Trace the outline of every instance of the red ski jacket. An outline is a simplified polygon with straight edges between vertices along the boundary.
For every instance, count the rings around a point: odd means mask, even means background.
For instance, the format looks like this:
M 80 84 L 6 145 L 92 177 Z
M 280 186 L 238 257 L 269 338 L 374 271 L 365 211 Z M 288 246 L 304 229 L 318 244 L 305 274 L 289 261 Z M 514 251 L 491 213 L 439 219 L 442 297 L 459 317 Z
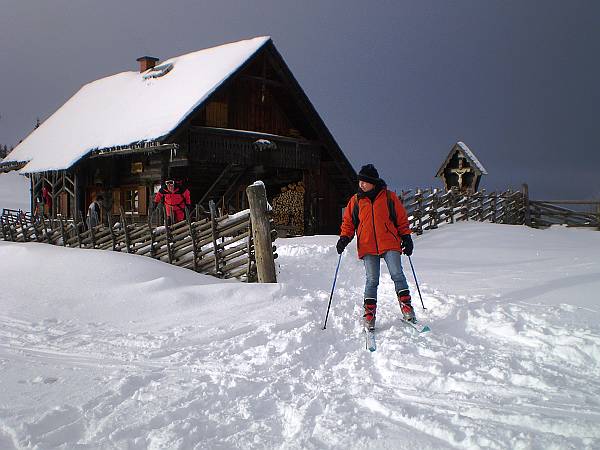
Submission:
M 361 259 L 366 255 L 381 255 L 390 250 L 402 251 L 401 236 L 411 234 L 406 210 L 395 193 L 383 187 L 373 202 L 366 196 L 354 195 L 350 198 L 343 216 L 340 235 L 352 239 L 356 232 L 358 255 Z
M 173 193 L 166 189 L 161 188 L 156 194 L 154 201 L 156 203 L 164 202 L 166 213 L 175 222 L 179 222 L 185 219 L 185 207 L 190 205 L 191 202 L 189 190 L 186 189 L 182 192 L 180 192 L 180 188 L 176 187 Z

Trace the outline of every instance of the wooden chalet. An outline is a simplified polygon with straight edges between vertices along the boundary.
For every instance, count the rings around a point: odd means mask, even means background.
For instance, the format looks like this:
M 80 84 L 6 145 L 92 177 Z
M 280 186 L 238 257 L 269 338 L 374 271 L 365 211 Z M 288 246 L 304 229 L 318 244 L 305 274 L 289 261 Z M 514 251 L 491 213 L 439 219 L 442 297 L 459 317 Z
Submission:
M 437 172 L 436 177 L 441 178 L 446 190 L 456 189 L 462 192 L 469 193 L 477 192 L 481 179 L 482 175 L 487 174 L 487 171 L 467 145 L 462 142 L 457 142 L 451 149 L 443 164 Z
M 30 176 L 32 189 L 32 211 L 44 185 L 53 198 L 51 214 L 69 218 L 84 215 L 93 196 L 102 192 L 104 212 L 118 216 L 122 210 L 136 221 L 147 221 L 152 212 L 152 197 L 165 179 L 182 180 L 191 192 L 192 203 L 205 207 L 213 199 L 221 210 L 231 212 L 246 208 L 245 187 L 260 179 L 266 186 L 270 202 L 291 186 L 300 186 L 301 198 L 295 214 L 304 221 L 303 233 L 338 233 L 342 207 L 356 188 L 356 173 L 289 69 L 269 37 L 260 37 L 199 51 L 161 62 L 151 57 L 138 58 L 141 71 L 118 74 L 87 84 L 11 152 L 2 164 L 5 170 L 18 170 Z

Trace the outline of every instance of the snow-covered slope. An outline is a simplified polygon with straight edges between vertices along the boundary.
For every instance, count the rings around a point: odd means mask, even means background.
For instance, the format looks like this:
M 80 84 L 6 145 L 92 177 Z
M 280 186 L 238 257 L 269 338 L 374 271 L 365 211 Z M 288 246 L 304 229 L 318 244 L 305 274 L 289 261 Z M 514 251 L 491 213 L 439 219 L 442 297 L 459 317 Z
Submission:
M 600 447 L 600 319 L 598 300 L 600 289 L 600 236 L 599 232 L 557 228 L 543 231 L 493 224 L 459 223 L 416 237 L 414 261 L 427 311 L 417 308 L 417 315 L 432 326 L 433 332 L 419 336 L 400 322 L 391 280 L 385 269 L 380 287 L 378 349 L 374 354 L 364 350 L 360 325 L 363 270 L 352 243 L 343 258 L 327 330 L 322 328 L 337 258 L 334 235 L 278 240 L 279 284 L 264 285 L 224 282 L 141 257 L 108 252 L 0 242 L 0 448 L 132 448 L 209 449 L 252 448 L 402 448 L 591 449 Z M 415 304 L 420 303 L 412 282 Z

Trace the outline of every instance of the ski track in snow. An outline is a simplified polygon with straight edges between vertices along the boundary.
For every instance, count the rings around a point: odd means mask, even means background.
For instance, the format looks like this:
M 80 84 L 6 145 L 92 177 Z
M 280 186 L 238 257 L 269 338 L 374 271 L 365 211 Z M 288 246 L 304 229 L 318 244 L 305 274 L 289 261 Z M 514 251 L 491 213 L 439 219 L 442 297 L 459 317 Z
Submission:
M 427 311 L 422 311 L 409 266 L 405 268 L 418 318 L 432 326 L 432 332 L 421 335 L 400 322 L 400 313 L 384 263 L 379 293 L 377 352 L 365 351 L 360 320 L 364 271 L 353 250 L 344 255 L 327 329 L 322 328 L 337 257 L 334 247 L 335 237 L 278 240 L 280 288 L 260 297 L 255 289 L 247 292 L 252 308 L 243 319 L 210 323 L 128 328 L 114 323 L 52 318 L 34 321 L 8 314 L 0 315 L 0 373 L 5 381 L 0 388 L 0 448 L 67 449 L 109 448 L 146 449 L 319 448 L 348 448 L 591 449 L 600 447 L 600 333 L 598 308 L 589 310 L 563 302 L 548 306 L 538 303 L 528 293 L 452 294 L 428 280 L 420 284 Z M 416 248 L 426 247 L 427 235 L 417 239 Z M 239 284 L 242 295 L 253 287 Z M 463 277 L 478 271 L 471 266 Z M 208 304 L 201 314 L 212 314 Z

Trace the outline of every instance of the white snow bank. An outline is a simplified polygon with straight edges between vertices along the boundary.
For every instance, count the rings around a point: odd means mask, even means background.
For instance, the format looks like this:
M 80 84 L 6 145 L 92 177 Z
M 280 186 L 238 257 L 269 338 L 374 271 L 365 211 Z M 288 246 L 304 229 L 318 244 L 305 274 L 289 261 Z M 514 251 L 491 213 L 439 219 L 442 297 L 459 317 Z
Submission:
M 409 279 L 418 317 L 432 326 L 432 332 L 420 337 L 399 322 L 399 310 L 389 274 L 382 268 L 378 310 L 378 349 L 374 354 L 365 350 L 360 325 L 364 270 L 352 243 L 343 257 L 327 330 L 322 329 L 337 259 L 334 235 L 277 240 L 280 284 L 262 285 L 220 281 L 141 257 L 117 253 L 0 242 L 0 271 L 3 275 L 0 302 L 0 439 L 1 448 L 283 448 L 334 449 L 403 448 L 535 449 L 540 448 L 591 449 L 600 447 L 600 318 L 597 296 L 600 286 L 600 232 L 569 229 L 533 230 L 523 227 L 461 222 L 415 238 L 414 264 L 427 310 L 422 310 L 411 275 Z

